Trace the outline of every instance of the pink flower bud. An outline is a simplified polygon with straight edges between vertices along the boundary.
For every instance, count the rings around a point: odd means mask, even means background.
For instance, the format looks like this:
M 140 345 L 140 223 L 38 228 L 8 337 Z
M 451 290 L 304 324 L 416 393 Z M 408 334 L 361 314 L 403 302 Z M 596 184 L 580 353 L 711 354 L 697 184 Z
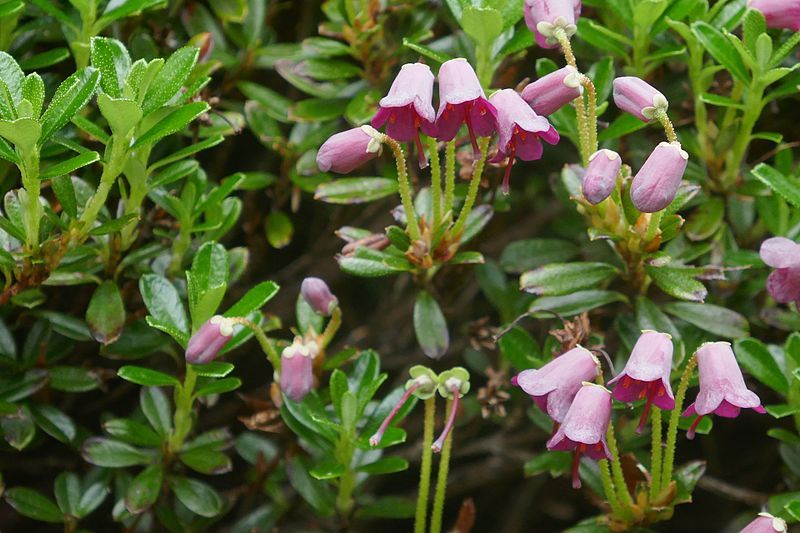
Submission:
M 750 408 L 761 414 L 766 412 L 761 405 L 759 397 L 747 388 L 730 344 L 726 342 L 710 342 L 702 345 L 695 354 L 698 365 L 700 390 L 695 401 L 681 415 L 688 416 L 699 415 L 692 425 L 687 433 L 687 437 L 693 439 L 696 428 L 702 418 L 710 413 L 727 418 L 734 418 L 738 416 L 742 408 Z
M 348 173 L 378 156 L 381 151 L 380 133 L 366 125 L 335 134 L 325 141 L 318 151 L 316 160 L 319 170 L 323 172 L 330 171 L 343 174 Z
M 315 341 L 306 342 L 300 337 L 295 337 L 292 344 L 284 349 L 281 356 L 280 387 L 284 394 L 295 402 L 300 402 L 309 393 L 313 386 L 313 360 L 318 352 L 318 347 Z
M 789 29 L 795 31 L 800 31 L 800 3 L 796 0 L 748 0 L 748 7 L 759 10 L 764 15 L 768 27 L 772 28 Z
M 551 114 L 580 96 L 583 91 L 580 74 L 573 66 L 566 66 L 562 68 L 544 76 L 529 84 L 522 91 L 522 97 L 533 109 L 537 114 L 546 116 Z
M 338 299 L 331 292 L 328 286 L 322 279 L 315 277 L 309 277 L 304 279 L 301 285 L 301 295 L 308 305 L 317 313 L 324 316 L 329 316 L 338 305 Z
M 584 381 L 591 381 L 597 376 L 599 363 L 592 353 L 582 347 L 578 346 L 557 357 L 539 369 L 533 369 L 525 370 L 512 379 L 512 383 L 531 396 L 535 403 L 557 423 L 562 423 L 571 403 Z
M 646 122 L 653 119 L 657 110 L 667 111 L 668 102 L 665 96 L 653 87 L 638 77 L 617 77 L 613 82 L 613 99 L 618 108 L 629 113 Z
M 661 409 L 672 410 L 676 406 L 670 383 L 673 349 L 671 338 L 668 334 L 651 331 L 643 331 L 635 345 L 623 371 L 610 381 L 608 385 L 617 384 L 613 390 L 613 397 L 619 401 L 630 403 L 646 398 L 646 404 L 637 431 L 641 433 L 652 403 Z
M 530 30 L 534 33 L 537 43 L 544 48 L 554 48 L 559 44 L 555 34 L 556 29 L 562 29 L 568 38 L 573 36 L 577 30 L 576 24 L 581 11 L 581 0 L 525 0 L 523 10 L 526 23 Z
M 380 100 L 379 109 L 371 123 L 373 127 L 378 128 L 386 124 L 386 133 L 394 139 L 400 142 L 414 141 L 419 157 L 420 168 L 424 168 L 427 164 L 419 137 L 420 127 L 426 135 L 435 136 L 435 114 L 432 104 L 434 77 L 429 66 L 421 63 L 403 64 L 386 97 Z
M 436 117 L 436 128 L 437 138 L 443 141 L 449 141 L 455 138 L 462 124 L 466 123 L 476 158 L 480 157 L 476 136 L 491 136 L 496 129 L 497 113 L 494 107 L 487 99 L 475 72 L 469 63 L 463 57 L 444 62 L 440 68 L 438 76 L 440 101 L 439 107 Z
M 506 158 L 509 159 L 506 169 L 502 187 L 504 193 L 508 194 L 510 171 L 516 157 L 526 161 L 540 160 L 543 152 L 542 139 L 551 144 L 556 144 L 559 140 L 559 135 L 546 118 L 538 115 L 522 98 L 514 89 L 504 89 L 494 93 L 489 101 L 497 108 L 498 128 L 498 150 L 491 162 L 499 162 Z
M 612 405 L 611 393 L 604 387 L 588 382 L 584 382 L 574 399 L 560 427 L 547 443 L 547 450 L 574 451 L 573 468 L 573 488 L 577 489 L 581 487 L 578 470 L 581 454 L 595 460 L 610 459 L 611 455 L 606 442 L 606 433 L 610 420 Z
M 189 340 L 185 353 L 185 357 L 186 361 L 192 364 L 205 364 L 210 362 L 216 358 L 219 352 L 233 335 L 234 331 L 234 325 L 231 320 L 220 315 L 215 315 L 203 324 L 193 336 Z
M 621 167 L 622 161 L 620 157 L 616 152 L 606 149 L 600 149 L 591 156 L 582 181 L 582 188 L 584 196 L 591 204 L 595 205 L 606 199 L 613 191 L 616 185 L 619 172 Z
M 766 289 L 778 303 L 800 302 L 800 245 L 789 239 L 782 237 L 774 237 L 763 242 L 760 249 L 761 259 L 768 265 L 776 269 L 767 277 Z
M 787 533 L 787 525 L 785 521 L 768 513 L 760 513 L 757 518 L 752 521 L 739 532 L 742 533 Z
M 630 190 L 631 199 L 635 207 L 641 212 L 650 213 L 659 211 L 667 207 L 673 200 L 679 187 L 688 162 L 688 153 L 682 149 L 680 143 L 661 142 L 652 152 L 633 179 Z

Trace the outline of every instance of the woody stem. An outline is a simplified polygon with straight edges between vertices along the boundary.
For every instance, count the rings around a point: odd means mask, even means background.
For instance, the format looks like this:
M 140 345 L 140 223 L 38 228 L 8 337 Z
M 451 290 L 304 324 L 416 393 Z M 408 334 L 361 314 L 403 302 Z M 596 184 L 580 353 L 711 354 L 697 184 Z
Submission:
M 420 240 L 420 232 L 414 208 L 411 189 L 406 166 L 405 157 L 402 148 L 398 142 L 390 137 L 386 136 L 383 142 L 389 145 L 395 159 L 397 168 L 398 186 L 399 192 L 406 217 L 408 234 L 412 241 Z

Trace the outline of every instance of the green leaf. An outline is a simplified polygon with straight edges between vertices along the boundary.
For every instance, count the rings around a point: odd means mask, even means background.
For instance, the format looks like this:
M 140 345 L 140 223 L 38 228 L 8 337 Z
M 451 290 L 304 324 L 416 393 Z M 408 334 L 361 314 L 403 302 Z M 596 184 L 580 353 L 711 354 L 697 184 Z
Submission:
M 705 331 L 727 338 L 733 338 L 744 337 L 748 335 L 749 327 L 747 320 L 737 312 L 711 304 L 684 302 L 671 302 L 663 305 L 663 309 L 670 314 L 692 324 Z
M 181 106 L 173 110 L 165 117 L 160 120 L 153 126 L 136 139 L 131 148 L 135 149 L 140 147 L 154 144 L 163 138 L 167 136 L 182 130 L 197 117 L 209 110 L 208 104 L 204 102 L 193 102 Z
M 41 429 L 54 438 L 66 444 L 70 443 L 75 439 L 77 432 L 74 422 L 65 414 L 61 410 L 49 405 L 31 405 L 31 412 L 36 423 Z
M 160 494 L 163 478 L 163 467 L 159 464 L 155 464 L 149 466 L 139 473 L 131 482 L 126 489 L 124 501 L 126 509 L 132 514 L 137 514 L 151 507 L 157 500 Z
M 270 117 L 280 122 L 289 122 L 288 113 L 292 104 L 292 100 L 281 94 L 266 87 L 250 82 L 243 81 L 238 84 L 238 87 L 247 98 L 255 101 L 261 104 Z
M 108 95 L 114 98 L 120 98 L 122 94 L 122 88 L 131 68 L 131 59 L 125 46 L 119 40 L 102 37 L 93 37 L 91 41 L 91 60 L 92 66 L 98 69 L 101 74 L 100 84 L 103 91 Z
M 511 362 L 512 366 L 519 371 L 539 367 L 538 360 L 541 356 L 541 351 L 536 342 L 530 334 L 519 326 L 514 326 L 501 337 L 498 341 L 498 345 L 504 358 Z
M 322 480 L 335 479 L 342 476 L 346 471 L 346 467 L 333 457 L 325 460 L 313 468 L 309 473 L 312 477 L 318 480 Z
M 322 516 L 329 516 L 333 514 L 334 510 L 334 498 L 332 493 L 328 489 L 327 484 L 309 476 L 307 467 L 303 465 L 298 456 L 296 456 L 287 462 L 286 469 L 289 480 L 291 484 L 303 498 L 307 502 Z
M 168 103 L 181 89 L 190 75 L 198 57 L 199 50 L 192 46 L 186 46 L 173 53 L 167 60 L 148 87 L 142 105 L 143 112 L 146 115 Z
M 162 167 L 173 163 L 206 149 L 213 147 L 219 144 L 224 140 L 224 136 L 220 135 L 215 135 L 204 139 L 178 150 L 173 152 L 154 163 L 148 169 L 148 173 Z
M 702 93 L 699 98 L 701 102 L 720 107 L 728 107 L 738 109 L 744 109 L 746 105 L 731 98 L 710 93 Z
M 362 178 L 344 178 L 320 184 L 315 191 L 315 199 L 334 204 L 355 204 L 369 202 L 397 193 L 398 188 L 397 179 L 374 177 L 364 177 Z
M 449 345 L 449 334 L 446 321 L 437 301 L 428 292 L 423 290 L 417 295 L 413 316 L 414 328 L 418 342 L 424 354 L 432 359 L 438 359 L 446 353 Z
M 91 229 L 88 233 L 93 236 L 100 236 L 119 232 L 130 223 L 139 219 L 139 215 L 136 213 L 131 213 L 114 219 L 108 220 L 101 224 Z
M 703 21 L 697 21 L 692 24 L 692 31 L 703 46 L 719 64 L 723 66 L 738 80 L 746 84 L 749 83 L 749 74 L 738 51 L 728 38 L 726 34 L 707 23 Z
M 28 406 L 17 406 L 16 411 L 0 416 L 0 428 L 7 443 L 17 450 L 22 450 L 26 448 L 35 436 L 36 430 L 32 415 Z
M 158 434 L 163 437 L 169 434 L 172 430 L 172 411 L 170 402 L 165 393 L 158 388 L 154 387 L 143 387 L 140 393 L 140 406 L 145 417 Z
M 500 263 L 504 270 L 511 273 L 521 273 L 543 265 L 568 261 L 578 255 L 579 251 L 578 247 L 568 241 L 559 239 L 531 239 L 512 242 L 501 252 Z
M 735 340 L 734 349 L 737 359 L 747 372 L 764 384 L 785 397 L 789 390 L 789 384 L 778 363 L 772 354 L 762 342 L 754 338 L 745 338 Z
M 100 74 L 96 69 L 88 67 L 75 73 L 60 84 L 41 118 L 42 132 L 40 139 L 40 144 L 47 140 L 70 120 L 79 110 L 85 106 L 93 95 L 99 82 Z
M 234 377 L 229 377 L 227 378 L 219 379 L 211 382 L 199 388 L 195 393 L 195 397 L 201 397 L 213 394 L 221 394 L 238 389 L 241 385 L 241 379 Z
M 265 220 L 265 231 L 268 243 L 274 248 L 281 249 L 288 245 L 291 241 L 293 235 L 294 229 L 291 218 L 282 211 L 276 210 L 272 210 L 267 216 Z
M 224 313 L 225 317 L 245 316 L 260 309 L 277 294 L 279 287 L 277 284 L 271 281 L 266 281 L 258 284 L 253 287 L 237 302 Z
M 701 282 L 696 279 L 697 273 L 696 268 L 673 264 L 659 265 L 652 261 L 645 264 L 645 271 L 662 290 L 673 297 L 689 301 L 702 302 L 706 297 L 708 293 L 706 288 Z
M 800 413 L 800 406 L 796 406 L 787 404 L 773 404 L 771 405 L 765 405 L 764 407 L 768 414 L 777 419 L 783 418 L 789 416 Z M 797 436 L 796 443 L 800 445 L 800 436 Z M 749 372 L 755 375 L 753 372 L 748 369 Z
M 647 126 L 648 124 L 629 114 L 622 114 L 611 122 L 611 123 L 606 129 L 602 130 L 598 133 L 598 140 L 601 142 L 616 139 L 637 131 Z
M 67 175 L 62 175 L 52 179 L 51 184 L 53 191 L 61 205 L 64 212 L 71 218 L 76 218 L 78 213 L 77 206 L 77 199 L 71 176 Z
M 800 207 L 800 180 L 794 177 L 790 177 L 785 175 L 774 168 L 762 162 L 752 170 L 752 174 L 759 180 L 796 207 Z
M 140 279 L 139 286 L 142 297 L 150 314 L 158 323 L 167 325 L 182 333 L 184 340 L 190 328 L 188 319 L 179 295 L 174 286 L 164 277 L 154 274 L 145 274 Z
M 469 6 L 463 10 L 460 20 L 460 25 L 478 47 L 483 47 L 490 48 L 503 30 L 503 19 L 501 14 L 497 9 Z
M 191 365 L 197 375 L 201 377 L 221 378 L 226 376 L 235 369 L 234 365 L 230 363 L 218 361 L 214 361 L 200 365 Z
M 36 120 L 29 118 L 20 118 L 12 121 L 0 120 L 0 135 L 15 145 L 16 149 L 24 154 L 33 154 L 36 145 L 41 136 L 41 126 Z
M 400 457 L 393 456 L 389 457 L 384 457 L 374 462 L 360 466 L 355 470 L 372 475 L 381 474 L 387 474 L 399 472 L 406 470 L 409 466 L 407 460 Z
M 427 46 L 412 41 L 406 38 L 403 38 L 403 46 L 404 46 L 434 61 L 439 64 L 441 64 L 453 58 L 447 54 L 433 49 Z
M 110 280 L 106 280 L 95 290 L 89 303 L 86 314 L 86 322 L 95 340 L 105 345 L 115 342 L 120 336 L 125 323 L 126 315 L 122 297 L 116 283 Z
M 378 518 L 401 519 L 413 517 L 415 512 L 415 503 L 411 500 L 407 498 L 392 496 L 386 496 L 361 507 L 357 510 L 356 515 L 361 518 Z
M 578 21 L 578 37 L 579 37 L 598 49 L 608 50 L 618 56 L 623 56 L 627 55 L 627 50 L 632 44 L 630 40 L 625 36 L 615 32 L 596 22 L 590 19 L 581 17 Z
M 38 491 L 23 487 L 17 487 L 6 490 L 5 494 L 5 499 L 17 512 L 25 516 L 42 522 L 59 523 L 64 522 L 64 516 L 55 503 Z
M 94 371 L 79 367 L 69 366 L 53 366 L 48 368 L 49 382 L 49 386 L 54 389 L 69 392 L 84 392 L 95 389 L 99 386 L 100 380 Z
M 223 503 L 221 498 L 215 490 L 205 483 L 192 479 L 181 477 L 171 477 L 169 483 L 171 488 L 177 499 L 191 511 L 199 516 L 208 517 L 213 517 L 219 514 L 222 510 Z
M 88 151 L 49 167 L 40 173 L 40 179 L 47 179 L 70 174 L 76 170 L 99 160 L 100 158 L 99 153 L 92 151 Z
M 95 34 L 100 33 L 101 30 L 113 22 L 117 20 L 137 14 L 144 10 L 156 7 L 166 6 L 166 0 L 117 0 L 115 1 L 110 1 L 106 6 L 101 17 L 95 22 L 94 29 Z
M 614 302 L 627 302 L 628 300 L 624 295 L 614 291 L 596 290 L 588 290 L 584 291 L 580 291 L 564 296 L 546 296 L 538 298 L 532 302 L 529 308 L 530 313 L 535 313 L 540 317 L 552 317 L 551 313 L 542 313 L 542 311 L 553 311 L 558 313 L 565 317 L 573 316 Z
M 25 77 L 22 70 L 13 57 L 4 51 L 0 51 L 0 78 L 5 84 L 12 98 L 12 102 L 16 105 L 22 100 L 22 89 Z
M 112 419 L 103 423 L 103 429 L 110 435 L 131 444 L 140 446 L 151 447 L 159 447 L 162 443 L 162 437 L 158 435 L 155 431 L 145 424 L 131 419 Z
M 54 485 L 54 493 L 58 506 L 63 514 L 75 516 L 78 505 L 81 495 L 81 485 L 80 480 L 75 473 L 65 471 L 59 474 L 56 478 Z
M 554 451 L 552 452 L 544 452 L 525 462 L 524 467 L 524 472 L 526 476 L 534 476 L 542 473 L 549 472 L 551 476 L 556 477 L 568 472 L 571 464 L 572 457 L 566 452 Z
M 45 89 L 43 79 L 36 73 L 32 73 L 26 77 L 23 83 L 22 92 L 23 98 L 29 102 L 30 102 L 33 109 L 33 118 L 38 118 L 41 113 L 45 96 Z
M 707 239 L 713 235 L 719 228 L 723 221 L 725 207 L 722 198 L 713 197 L 704 202 L 692 215 L 689 219 L 684 228 L 684 232 L 690 240 L 699 241 Z
M 118 376 L 130 382 L 147 386 L 179 386 L 180 382 L 174 377 L 165 373 L 138 366 L 129 365 L 125 365 L 116 372 Z
M 190 313 L 192 320 L 193 330 L 197 330 L 204 323 L 214 315 L 225 293 L 229 272 L 229 266 L 227 253 L 224 247 L 214 242 L 208 242 L 203 244 L 194 257 L 191 269 L 186 273 Z
M 618 269 L 606 263 L 590 262 L 575 262 L 571 263 L 551 263 L 531 271 L 524 272 L 520 278 L 520 286 L 521 290 L 538 295 L 560 295 L 594 287 L 601 282 L 614 276 L 618 273 Z
M 93 437 L 85 441 L 82 447 L 82 457 L 88 462 L 95 465 L 110 468 L 120 468 L 143 464 L 148 464 L 152 459 L 151 455 L 143 451 L 133 447 L 123 442 L 99 437 Z
M 112 132 L 119 137 L 124 139 L 129 135 L 132 129 L 138 125 L 142 118 L 142 111 L 138 103 L 132 99 L 120 98 L 113 98 L 103 93 L 98 95 L 97 101 L 101 113 L 106 120 Z

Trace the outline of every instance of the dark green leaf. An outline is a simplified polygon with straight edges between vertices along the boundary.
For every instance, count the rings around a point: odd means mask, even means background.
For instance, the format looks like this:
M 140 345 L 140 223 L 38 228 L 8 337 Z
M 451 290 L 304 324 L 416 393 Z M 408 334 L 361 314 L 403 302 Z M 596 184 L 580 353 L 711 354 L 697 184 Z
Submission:
M 102 344 L 107 345 L 116 341 L 120 336 L 125 323 L 126 315 L 121 294 L 115 282 L 108 280 L 99 285 L 93 294 L 86 312 L 86 320 L 93 337 Z
M 551 263 L 531 271 L 524 272 L 520 278 L 520 289 L 538 295 L 560 295 L 594 287 L 603 281 L 612 277 L 618 273 L 617 268 L 606 263 L 588 262 L 575 262 L 571 263 Z
M 552 317 L 551 313 L 542 313 L 542 311 L 553 311 L 558 313 L 565 317 L 572 316 L 615 302 L 628 302 L 627 298 L 622 294 L 614 291 L 594 290 L 588 290 L 584 291 L 580 291 L 564 296 L 546 296 L 538 298 L 532 302 L 529 311 L 543 317 Z
M 48 139 L 71 119 L 92 97 L 99 82 L 100 74 L 96 69 L 88 67 L 75 73 L 65 80 L 58 88 L 41 118 L 42 130 L 40 140 L 41 144 Z
M 315 198 L 329 203 L 340 204 L 355 204 L 373 201 L 396 193 L 398 185 L 396 179 L 375 177 L 367 177 L 363 178 L 344 178 L 324 183 L 318 186 L 315 193 Z
M 82 447 L 82 455 L 85 460 L 90 463 L 99 466 L 111 468 L 119 468 L 149 463 L 152 459 L 151 455 L 143 451 L 133 447 L 123 442 L 99 437 L 93 437 L 85 441 Z
M 139 473 L 131 482 L 128 486 L 124 498 L 125 506 L 131 514 L 137 514 L 151 507 L 156 501 L 160 494 L 163 478 L 163 468 L 161 464 L 149 466 Z
M 5 493 L 5 499 L 16 511 L 23 515 L 38 521 L 54 523 L 60 523 L 64 521 L 64 517 L 62 513 L 54 502 L 39 492 L 35 490 L 23 487 L 16 487 L 7 490 Z
M 746 319 L 738 313 L 729 309 L 710 304 L 685 302 L 670 302 L 663 306 L 664 310 L 670 314 L 694 325 L 701 329 L 726 338 L 735 338 L 748 336 L 749 327 Z
M 213 517 L 217 515 L 221 512 L 223 503 L 221 498 L 215 490 L 205 483 L 192 479 L 180 477 L 172 477 L 169 482 L 171 488 L 177 499 L 191 511 L 196 514 L 205 517 Z
M 520 273 L 546 264 L 567 261 L 578 255 L 578 247 L 568 241 L 557 239 L 532 239 L 512 242 L 503 251 L 500 258 L 500 263 L 507 272 Z
M 438 359 L 446 353 L 449 345 L 449 334 L 446 321 L 437 301 L 426 291 L 422 291 L 418 294 L 414 308 L 413 321 L 417 340 L 424 354 L 432 359 Z
M 140 385 L 151 386 L 179 386 L 180 382 L 175 377 L 161 372 L 138 366 L 127 365 L 120 368 L 117 372 L 118 376 L 126 380 Z
M 170 402 L 165 393 L 158 388 L 154 387 L 142 387 L 140 394 L 140 405 L 143 412 L 148 421 L 158 434 L 162 436 L 168 435 L 172 429 L 172 410 Z
M 762 383 L 784 396 L 788 395 L 789 386 L 787 380 L 778 363 L 764 344 L 756 338 L 745 338 L 735 340 L 734 349 L 737 359 L 743 368 Z

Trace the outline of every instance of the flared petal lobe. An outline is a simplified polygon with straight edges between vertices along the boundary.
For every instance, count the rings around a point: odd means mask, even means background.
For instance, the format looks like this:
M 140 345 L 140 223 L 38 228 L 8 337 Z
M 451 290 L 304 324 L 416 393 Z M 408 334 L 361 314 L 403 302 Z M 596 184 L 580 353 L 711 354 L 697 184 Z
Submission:
M 547 449 L 552 450 L 574 450 L 583 445 L 582 453 L 593 459 L 599 459 L 610 458 L 605 438 L 610 420 L 612 404 L 611 393 L 604 387 L 590 383 L 584 383 L 576 395 L 563 421 L 556 432 L 547 443 Z

